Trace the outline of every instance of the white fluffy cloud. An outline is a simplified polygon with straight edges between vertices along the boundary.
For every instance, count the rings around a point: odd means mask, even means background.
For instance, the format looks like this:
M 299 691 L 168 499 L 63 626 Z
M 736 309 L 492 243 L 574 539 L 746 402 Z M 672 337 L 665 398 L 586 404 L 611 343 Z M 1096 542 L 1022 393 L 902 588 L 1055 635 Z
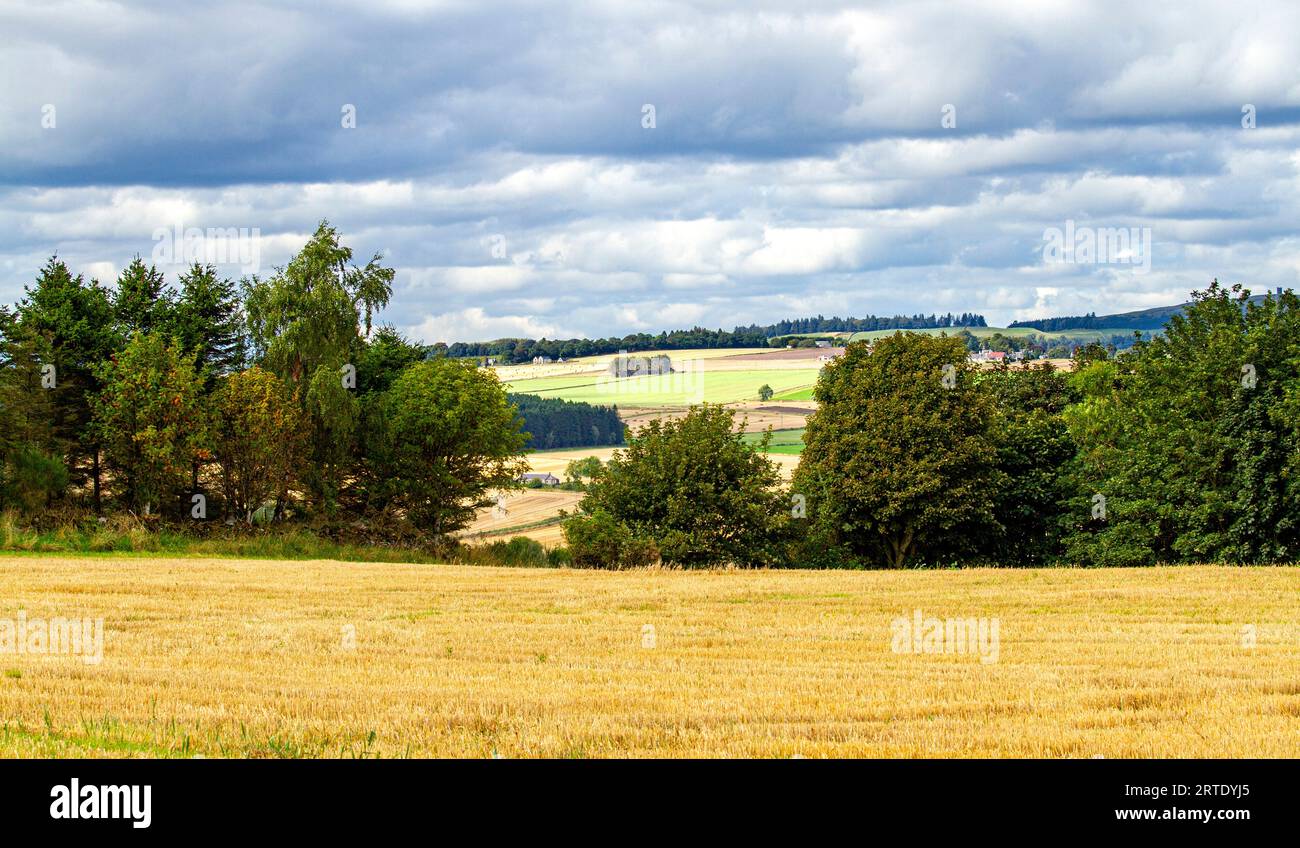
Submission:
M 135 253 L 150 257 L 155 230 L 173 226 L 254 230 L 261 273 L 287 260 L 323 217 L 338 225 L 361 260 L 381 251 L 398 271 L 393 302 L 383 318 L 425 341 L 513 336 L 607 335 L 691 325 L 722 327 L 807 315 L 977 310 L 996 322 L 1045 314 L 1119 310 L 1175 302 L 1214 276 L 1264 289 L 1300 279 L 1294 224 L 1300 213 L 1300 65 L 1293 59 L 1300 13 L 1286 3 L 1259 3 L 1249 15 L 1217 3 L 918 3 L 863 10 L 853 3 L 809 2 L 792 14 L 784 3 L 617 3 L 542 9 L 530 3 L 328 3 L 329 10 L 220 2 L 196 11 L 154 1 L 123 7 L 91 0 L 13 8 L 0 49 L 0 298 L 12 301 L 54 252 L 85 274 L 110 279 Z M 1119 265 L 1053 266 L 1042 263 L 1042 231 L 1068 222 L 1095 227 L 1150 227 L 1154 246 L 1150 274 Z M 344 103 L 356 107 L 356 130 L 339 123 Z M 1255 106 L 1257 128 L 1241 127 L 1241 106 Z M 642 127 L 643 105 L 655 105 L 656 127 Z M 952 105 L 956 127 L 940 126 L 944 106 Z M 45 106 L 55 107 L 55 127 L 42 126 Z

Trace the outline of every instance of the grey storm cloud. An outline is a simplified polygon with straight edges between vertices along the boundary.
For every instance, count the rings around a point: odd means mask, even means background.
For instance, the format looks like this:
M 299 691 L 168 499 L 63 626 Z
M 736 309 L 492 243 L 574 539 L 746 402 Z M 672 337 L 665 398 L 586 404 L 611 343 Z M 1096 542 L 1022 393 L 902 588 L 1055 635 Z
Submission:
M 978 310 L 997 322 L 1036 315 L 1137 308 L 1177 301 L 1215 276 L 1259 288 L 1297 284 L 1300 169 L 1300 10 L 1287 3 L 801 3 L 702 2 L 504 3 L 457 2 L 119 3 L 0 4 L 0 297 L 12 301 L 54 252 L 91 277 L 109 281 L 136 252 L 150 258 L 160 230 L 195 227 L 256 231 L 256 268 L 230 262 L 226 272 L 268 271 L 291 256 L 322 217 L 338 225 L 360 255 L 382 251 L 399 273 L 385 319 L 424 341 L 519 335 L 605 335 L 699 324 L 717 327 L 806 315 Z M 1153 261 L 1147 274 L 1122 264 L 1046 264 L 1043 231 L 1068 221 L 1082 226 L 1151 228 Z M 356 128 L 342 127 L 345 107 L 355 108 Z M 654 128 L 643 127 L 645 105 L 654 106 Z

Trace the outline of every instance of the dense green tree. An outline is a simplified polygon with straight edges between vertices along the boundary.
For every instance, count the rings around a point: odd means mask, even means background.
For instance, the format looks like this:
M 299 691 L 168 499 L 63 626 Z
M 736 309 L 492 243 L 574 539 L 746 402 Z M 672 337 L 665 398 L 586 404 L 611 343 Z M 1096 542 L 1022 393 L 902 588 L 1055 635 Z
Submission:
M 604 467 L 604 463 L 596 455 L 570 461 L 566 466 L 565 477 L 572 482 L 579 482 L 585 479 L 593 479 Z
M 990 537 L 981 554 L 994 565 L 1046 565 L 1061 555 L 1061 535 L 1074 480 L 1071 474 L 1076 448 L 1065 421 L 1064 411 L 1074 398 L 1067 378 L 1046 362 L 1036 368 L 1012 369 L 1005 365 L 982 375 L 982 384 L 991 392 L 996 410 L 997 465 L 1003 484 L 989 492 L 1000 533 Z
M 308 436 L 307 462 L 300 477 L 316 506 L 329 515 L 337 510 L 343 486 L 354 468 L 353 461 L 356 454 L 357 427 L 360 420 L 361 406 L 353 391 L 345 383 L 347 377 L 342 371 L 323 366 L 316 369 L 299 395 L 306 399 L 303 410 Z M 286 493 L 282 493 L 279 514 L 283 511 Z
M 98 369 L 103 388 L 92 399 L 94 426 L 104 446 L 105 457 L 118 474 L 126 502 L 134 509 L 149 513 L 156 507 L 167 507 L 186 489 L 193 461 L 209 448 L 209 418 L 203 404 L 202 379 L 179 344 L 158 333 L 137 333 L 124 349 Z
M 219 377 L 236 371 L 243 366 L 246 356 L 246 342 L 242 308 L 237 287 L 232 281 L 218 277 L 214 266 L 195 262 L 180 278 L 180 294 L 172 300 L 162 328 L 179 341 L 182 349 L 193 359 L 197 372 L 204 378 L 204 395 L 210 395 L 216 388 Z M 197 491 L 202 463 L 197 459 L 191 468 L 191 486 Z
M 269 372 L 254 367 L 223 378 L 214 397 L 213 424 L 214 453 L 221 470 L 221 479 L 228 513 L 250 523 L 254 512 L 266 501 L 288 490 L 299 467 L 304 449 L 304 430 L 300 408 L 279 379 Z
M 323 221 L 303 249 L 270 279 L 244 281 L 245 306 L 254 355 L 274 373 L 297 390 L 310 431 L 309 454 L 303 479 L 314 506 L 327 512 L 335 510 L 355 452 L 354 439 L 360 412 L 351 381 L 357 378 L 356 364 L 362 351 L 364 336 L 369 334 L 374 313 L 388 303 L 394 271 L 381 266 L 378 254 L 364 267 L 353 266 L 351 249 L 341 244 L 338 232 Z
M 152 265 L 146 266 L 138 254 L 120 274 L 112 298 L 113 314 L 122 335 L 125 339 L 138 332 L 171 331 L 175 303 L 173 293 L 167 288 L 163 274 Z
M 653 540 L 665 563 L 686 567 L 726 565 L 769 566 L 783 562 L 790 523 L 790 506 L 776 466 L 766 455 L 770 433 L 753 446 L 736 429 L 735 412 L 718 405 L 705 404 L 674 420 L 655 419 L 630 438 L 626 449 L 615 453 L 603 470 L 596 475 L 580 505 L 581 515 L 592 516 L 603 511 L 629 530 L 630 537 Z
M 53 428 L 54 414 L 51 392 L 42 387 L 41 361 L 35 338 L 19 331 L 15 316 L 6 308 L 0 306 L 0 508 L 15 507 L 29 515 L 41 510 L 53 499 L 63 495 L 68 485 L 69 477 Z
M 433 359 L 413 365 L 402 372 L 382 398 L 382 430 L 374 435 L 375 449 L 368 457 L 372 478 L 384 482 L 388 497 L 375 500 L 392 502 L 416 527 L 441 537 L 471 523 L 476 509 L 493 503 L 488 492 L 519 488 L 518 477 L 528 469 L 522 454 L 527 435 L 520 430 L 522 424 L 495 374 L 465 363 L 446 359 Z
M 373 314 L 388 303 L 394 271 L 381 266 L 378 254 L 363 268 L 352 265 L 353 251 L 341 243 L 338 232 L 323 220 L 313 236 L 292 260 L 267 281 L 253 277 L 245 283 L 246 312 L 255 354 L 264 360 L 272 371 L 298 385 L 309 380 L 321 366 L 335 369 L 356 360 L 364 335 L 370 332 Z
M 372 336 L 364 341 L 357 362 L 357 391 L 363 396 L 373 392 L 385 392 L 403 371 L 426 358 L 426 347 L 412 342 L 390 325 L 383 325 L 376 329 Z
M 758 394 L 759 400 L 765 402 L 771 400 L 774 394 L 774 392 L 770 385 L 766 383 L 759 387 Z
M 55 386 L 49 390 L 51 423 L 58 448 L 72 474 L 71 483 L 81 485 L 89 478 L 95 509 L 100 507 L 101 477 L 99 442 L 92 428 L 90 398 L 102 388 L 95 369 L 124 343 L 114 327 L 113 310 L 107 291 L 92 279 L 88 284 L 80 275 L 73 276 L 63 262 L 53 256 L 40 272 L 34 285 L 25 287 L 25 297 L 18 303 L 12 332 L 28 341 L 44 376 Z
M 618 570 L 649 567 L 659 562 L 660 553 L 653 540 L 636 534 L 629 526 L 621 522 L 601 507 L 569 517 L 564 523 L 563 530 L 573 567 Z
M 1001 484 L 993 432 L 994 412 L 989 393 L 979 387 L 960 339 L 898 332 L 872 345 L 852 344 L 841 357 L 823 368 L 813 393 L 820 407 L 808 420 L 804 448 L 793 489 L 806 498 L 810 533 L 816 545 L 842 549 L 853 557 L 900 567 L 918 558 L 936 564 L 968 553 L 998 531 L 990 492 Z
M 24 446 L 31 446 L 48 453 L 60 453 L 54 430 L 55 415 L 52 391 L 42 385 L 42 358 L 40 340 L 20 328 L 15 315 L 4 307 L 0 307 L 0 457 L 8 456 Z
M 180 292 L 175 304 L 171 330 L 180 341 L 183 349 L 194 357 L 197 370 L 204 375 L 207 391 L 214 389 L 218 378 L 242 369 L 246 357 L 246 334 L 238 288 L 231 280 L 218 277 L 214 266 L 195 263 L 180 278 Z
M 357 363 L 357 437 L 354 442 L 353 466 L 357 480 L 357 502 L 363 509 L 377 509 L 391 502 L 394 493 L 390 481 L 379 478 L 373 471 L 385 464 L 385 452 L 389 446 L 384 406 L 385 394 L 403 371 L 426 358 L 426 349 L 406 338 L 392 326 L 380 326 L 363 344 Z
M 64 492 L 68 485 L 69 479 L 67 469 L 60 457 L 43 451 L 32 445 L 23 444 L 6 454 L 0 467 L 0 503 L 6 508 L 15 508 L 29 516 L 36 514 Z
M 526 394 L 511 394 L 510 399 L 516 406 L 530 434 L 529 448 L 542 450 L 575 447 L 615 446 L 625 444 L 625 427 L 615 406 L 593 405 L 588 403 Z
M 1126 566 L 1159 562 L 1281 562 L 1300 558 L 1300 477 L 1295 473 L 1300 441 L 1292 404 L 1300 382 L 1300 302 L 1292 292 L 1253 303 L 1241 287 L 1224 288 L 1215 281 L 1167 325 L 1163 335 L 1139 343 L 1116 363 L 1096 363 L 1077 375 L 1085 397 L 1065 415 L 1080 449 L 1081 489 L 1104 507 L 1104 515 L 1095 517 L 1077 503 L 1069 556 L 1080 562 Z
M 1094 341 L 1075 348 L 1072 357 L 1077 368 L 1083 368 L 1094 362 L 1107 360 L 1111 356 L 1105 345 Z

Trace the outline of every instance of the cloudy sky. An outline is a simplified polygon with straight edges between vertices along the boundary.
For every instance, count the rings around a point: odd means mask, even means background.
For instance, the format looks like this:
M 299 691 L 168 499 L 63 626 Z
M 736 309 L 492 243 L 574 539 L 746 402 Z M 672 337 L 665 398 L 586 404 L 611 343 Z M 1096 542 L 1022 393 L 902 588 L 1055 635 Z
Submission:
M 1300 10 L 1296 3 L 1018 2 L 855 3 L 758 1 L 537 3 L 398 0 L 204 3 L 0 2 L 0 299 L 12 303 L 51 253 L 106 282 L 134 255 L 169 259 L 160 231 L 246 229 L 245 241 L 207 245 L 229 274 L 274 272 L 327 217 L 362 258 L 381 251 L 398 271 L 386 320 L 425 342 L 507 336 L 599 336 L 700 325 L 723 328 L 810 315 L 981 311 L 994 323 L 1044 315 L 1115 311 L 1178 302 L 1213 277 L 1262 289 L 1297 285 L 1300 269 Z M 1044 231 L 1149 227 L 1149 269 L 1137 251 L 1100 261 L 1068 246 L 1061 262 L 1044 256 Z

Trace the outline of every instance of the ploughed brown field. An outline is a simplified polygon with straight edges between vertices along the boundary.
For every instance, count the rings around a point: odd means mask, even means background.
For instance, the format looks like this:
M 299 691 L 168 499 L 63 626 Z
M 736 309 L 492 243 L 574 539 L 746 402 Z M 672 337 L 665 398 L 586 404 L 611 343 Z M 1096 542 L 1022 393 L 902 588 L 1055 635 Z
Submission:
M 593 572 L 302 561 L 7 557 L 0 559 L 0 753 L 9 756 L 453 756 L 458 757 L 763 756 L 1283 757 L 1300 755 L 1300 572 L 1293 568 L 1182 567 L 1123 570 L 996 570 L 880 572 Z M 55 617 L 104 619 L 102 661 L 88 665 L 82 656 L 17 652 L 12 629 Z M 952 622 L 982 623 L 981 638 L 954 644 Z

